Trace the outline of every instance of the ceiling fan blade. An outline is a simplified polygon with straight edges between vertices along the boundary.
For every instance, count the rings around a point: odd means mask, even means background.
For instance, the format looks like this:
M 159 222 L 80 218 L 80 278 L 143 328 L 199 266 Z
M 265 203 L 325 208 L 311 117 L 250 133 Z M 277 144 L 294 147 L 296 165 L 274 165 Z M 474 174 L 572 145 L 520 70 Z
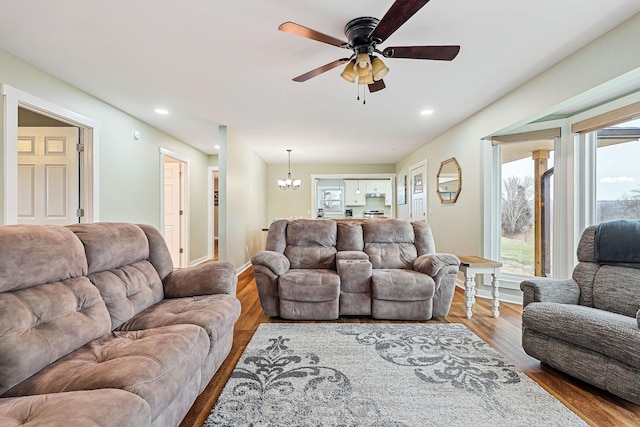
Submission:
M 374 81 L 374 83 L 368 85 L 369 91 L 371 93 L 379 91 L 385 88 L 386 86 L 383 80 L 377 80 L 379 81 Z
M 348 43 L 328 35 L 321 33 L 317 31 L 292 22 L 285 22 L 278 27 L 279 30 L 292 34 L 325 43 L 339 47 L 348 47 Z
M 339 66 L 347 62 L 349 62 L 349 58 L 342 58 L 337 60 L 317 68 L 294 78 L 293 77 L 293 81 L 300 82 L 304 82 L 323 73 Z
M 454 45 L 448 46 L 413 46 L 391 47 L 387 47 L 383 52 L 383 56 L 387 58 L 398 58 L 421 59 L 434 60 L 451 61 L 457 56 L 460 50 L 460 46 Z
M 384 41 L 411 17 L 426 4 L 430 0 L 396 0 L 380 21 L 372 33 L 370 37 L 380 43 Z

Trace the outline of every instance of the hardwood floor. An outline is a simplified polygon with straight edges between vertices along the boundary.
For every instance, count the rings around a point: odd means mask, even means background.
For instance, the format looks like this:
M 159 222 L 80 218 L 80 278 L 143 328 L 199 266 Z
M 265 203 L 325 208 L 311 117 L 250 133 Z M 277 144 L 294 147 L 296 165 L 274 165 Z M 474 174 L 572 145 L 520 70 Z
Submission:
M 499 319 L 492 318 L 490 300 L 479 298 L 474 306 L 474 314 L 471 320 L 465 318 L 464 295 L 462 289 L 458 288 L 448 316 L 442 319 L 431 320 L 426 323 L 443 322 L 464 324 L 477 335 L 502 354 L 517 367 L 592 426 L 640 426 L 640 407 L 564 374 L 533 359 L 521 349 L 521 318 L 522 306 L 515 304 L 501 303 Z M 259 324 L 270 322 L 287 322 L 283 320 L 266 317 L 263 313 L 258 299 L 253 270 L 249 269 L 239 276 L 237 295 L 242 305 L 242 313 L 235 327 L 233 347 L 228 357 L 202 394 L 198 397 L 180 427 L 201 427 L 207 417 L 246 346 Z M 365 317 L 340 319 L 335 322 L 385 323 Z

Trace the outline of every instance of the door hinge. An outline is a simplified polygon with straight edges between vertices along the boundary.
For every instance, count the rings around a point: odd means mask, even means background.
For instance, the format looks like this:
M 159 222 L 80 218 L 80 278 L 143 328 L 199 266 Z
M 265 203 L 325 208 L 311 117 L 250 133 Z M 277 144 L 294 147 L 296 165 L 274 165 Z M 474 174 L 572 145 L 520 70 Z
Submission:
M 77 146 L 77 151 L 80 152 L 84 152 L 85 147 L 83 143 L 78 143 Z
M 180 210 L 179 213 L 179 215 L 184 215 L 184 214 L 183 210 Z
M 180 248 L 179 251 L 180 255 L 181 254 L 184 252 L 183 248 Z
M 75 216 L 80 217 L 84 217 L 84 209 L 80 208 L 78 209 L 77 210 L 77 215 Z

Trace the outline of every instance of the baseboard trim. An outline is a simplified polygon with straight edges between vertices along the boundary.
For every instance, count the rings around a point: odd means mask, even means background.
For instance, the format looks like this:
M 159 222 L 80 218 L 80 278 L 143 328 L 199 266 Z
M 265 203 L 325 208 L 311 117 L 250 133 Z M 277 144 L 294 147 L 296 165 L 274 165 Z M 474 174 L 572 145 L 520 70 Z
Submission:
M 247 262 L 247 263 L 243 265 L 236 269 L 236 274 L 238 275 L 242 273 L 248 269 L 252 266 L 251 262 Z

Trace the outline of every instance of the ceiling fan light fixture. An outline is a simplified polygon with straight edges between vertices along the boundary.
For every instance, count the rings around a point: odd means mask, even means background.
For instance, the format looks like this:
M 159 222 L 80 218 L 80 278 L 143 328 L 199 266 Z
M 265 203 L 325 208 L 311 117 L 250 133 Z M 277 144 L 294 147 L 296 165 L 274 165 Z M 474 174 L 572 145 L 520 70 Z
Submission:
M 364 76 L 359 76 L 358 80 L 358 84 L 363 85 L 367 85 L 375 83 L 373 77 L 371 73 L 370 73 Z
M 372 75 L 374 81 L 378 81 L 384 78 L 388 73 L 389 69 L 380 58 L 374 57 L 372 64 Z
M 371 59 L 367 53 L 362 53 L 357 56 L 355 63 L 355 70 L 356 74 L 361 77 L 365 76 L 371 72 Z
M 356 80 L 357 75 L 354 69 L 355 67 L 355 61 L 353 58 L 346 66 L 341 74 L 341 77 L 345 80 L 350 83 L 354 83 Z

